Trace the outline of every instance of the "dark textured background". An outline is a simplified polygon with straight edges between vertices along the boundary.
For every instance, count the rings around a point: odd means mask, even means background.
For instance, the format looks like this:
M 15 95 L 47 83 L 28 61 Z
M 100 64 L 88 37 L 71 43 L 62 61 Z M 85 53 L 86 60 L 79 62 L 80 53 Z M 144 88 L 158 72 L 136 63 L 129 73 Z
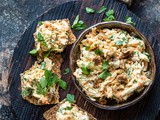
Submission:
M 0 120 L 3 119 L 15 119 L 13 110 L 10 106 L 10 101 L 8 93 L 8 79 L 7 81 L 8 73 L 8 68 L 13 51 L 16 45 L 18 40 L 19 40 L 21 35 L 29 25 L 33 21 L 41 14 L 47 10 L 53 7 L 58 4 L 68 1 L 72 1 L 70 0 L 1 0 L 0 3 Z M 157 38 L 160 43 L 160 33 L 159 35 L 160 29 L 160 1 L 158 0 L 132 0 L 134 1 L 132 5 L 129 9 L 142 19 L 150 28 Z M 82 0 L 80 1 L 84 1 L 86 0 Z

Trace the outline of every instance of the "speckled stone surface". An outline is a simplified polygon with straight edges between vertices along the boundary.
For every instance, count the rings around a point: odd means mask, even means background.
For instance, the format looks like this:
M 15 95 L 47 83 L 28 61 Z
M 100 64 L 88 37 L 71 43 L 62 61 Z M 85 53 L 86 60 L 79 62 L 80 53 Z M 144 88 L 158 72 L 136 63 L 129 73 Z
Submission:
M 71 0 L 1 0 L 0 3 L 0 120 L 12 120 L 16 119 L 16 117 L 10 105 L 10 101 L 8 91 L 8 81 L 7 79 L 9 71 L 8 71 L 11 58 L 15 47 L 21 35 L 25 30 L 39 15 L 58 4 L 69 1 L 73 1 Z M 160 43 L 160 33 L 159 35 L 160 29 L 160 1 L 158 0 L 133 0 L 133 4 L 132 5 L 129 9 L 132 11 L 138 16 L 146 23 L 147 23 L 159 41 Z M 84 1 L 86 0 L 82 0 L 80 1 Z

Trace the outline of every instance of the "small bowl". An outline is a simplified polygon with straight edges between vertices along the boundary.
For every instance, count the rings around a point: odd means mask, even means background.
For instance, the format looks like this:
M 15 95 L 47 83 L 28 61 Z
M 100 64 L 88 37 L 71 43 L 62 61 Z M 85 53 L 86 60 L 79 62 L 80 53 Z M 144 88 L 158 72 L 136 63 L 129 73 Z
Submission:
M 70 57 L 70 66 L 72 73 L 72 77 L 75 85 L 85 99 L 86 99 L 92 104 L 99 108 L 109 110 L 116 110 L 128 107 L 136 103 L 142 99 L 149 91 L 153 85 L 153 84 L 155 80 L 155 74 L 156 70 L 155 59 L 153 51 L 149 43 L 145 37 L 144 36 L 144 35 L 139 32 L 136 28 L 129 24 L 122 22 L 116 21 L 112 21 L 110 22 L 104 22 L 98 23 L 90 27 L 82 32 L 75 43 L 74 44 L 71 50 Z M 103 105 L 102 105 L 97 102 L 93 101 L 83 92 L 81 87 L 78 83 L 74 75 L 73 74 L 77 67 L 77 66 L 76 62 L 78 58 L 79 59 L 80 52 L 79 45 L 81 41 L 82 41 L 85 36 L 85 35 L 89 33 L 93 27 L 102 28 L 100 29 L 107 28 L 111 29 L 114 28 L 118 28 L 124 30 L 138 38 L 139 38 L 145 42 L 146 50 L 151 56 L 151 61 L 149 67 L 151 74 L 150 78 L 152 81 L 149 86 L 148 86 L 139 94 L 134 95 L 126 101 L 122 103 L 109 104 Z

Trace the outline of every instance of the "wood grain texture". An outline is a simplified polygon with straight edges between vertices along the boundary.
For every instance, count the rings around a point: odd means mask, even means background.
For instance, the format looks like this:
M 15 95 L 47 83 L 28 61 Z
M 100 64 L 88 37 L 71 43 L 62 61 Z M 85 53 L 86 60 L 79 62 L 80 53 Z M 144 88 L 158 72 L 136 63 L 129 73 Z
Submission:
M 43 119 L 43 112 L 55 105 L 37 106 L 33 105 L 22 99 L 20 92 L 20 86 L 21 88 L 20 79 L 20 73 L 27 69 L 31 67 L 35 60 L 36 59 L 27 53 L 33 48 L 34 44 L 33 34 L 35 31 L 36 26 L 38 21 L 43 20 L 51 20 L 64 18 L 68 18 L 72 24 L 77 14 L 79 14 L 81 19 L 86 23 L 88 27 L 96 23 L 101 22 L 104 17 L 105 17 L 104 13 L 100 14 L 94 14 L 88 15 L 85 11 L 85 7 L 91 7 L 97 10 L 103 5 L 107 6 L 107 10 L 110 9 L 114 9 L 115 13 L 116 20 L 125 21 L 125 16 L 127 15 L 131 16 L 136 23 L 136 28 L 144 34 L 149 41 L 155 53 L 156 61 L 159 63 L 160 47 L 156 39 L 152 33 L 148 28 L 146 24 L 145 24 L 135 15 L 131 12 L 127 10 L 126 6 L 122 3 L 115 0 L 89 0 L 85 2 L 75 1 L 69 2 L 53 8 L 36 19 L 29 27 L 22 36 L 15 49 L 10 68 L 9 82 L 10 86 L 9 93 L 10 93 L 12 105 L 19 119 L 24 120 L 36 120 Z M 158 78 L 160 71 L 160 65 L 157 63 L 157 68 L 156 81 L 150 93 L 146 97 L 136 104 L 128 108 L 120 110 L 114 111 L 101 110 L 95 107 L 86 101 L 80 94 L 75 87 L 71 78 L 71 75 L 64 75 L 64 69 L 69 66 L 69 57 L 71 45 L 64 50 L 65 58 L 61 68 L 62 74 L 62 79 L 68 83 L 68 88 L 65 92 L 60 88 L 60 100 L 64 99 L 67 93 L 75 94 L 77 102 L 77 105 L 85 109 L 99 120 L 128 120 L 126 119 L 133 120 L 150 120 L 154 119 L 158 111 L 160 104 L 160 100 L 159 102 L 160 96 L 160 82 Z M 80 33 L 82 31 L 73 31 L 77 38 Z

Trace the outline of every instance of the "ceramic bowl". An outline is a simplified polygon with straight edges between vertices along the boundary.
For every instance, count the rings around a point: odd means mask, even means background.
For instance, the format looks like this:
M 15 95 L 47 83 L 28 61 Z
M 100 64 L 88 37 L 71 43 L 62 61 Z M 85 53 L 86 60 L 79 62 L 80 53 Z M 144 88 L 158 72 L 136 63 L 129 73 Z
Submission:
M 116 21 L 113 21 L 109 22 L 104 22 L 98 23 L 90 27 L 82 32 L 79 36 L 77 40 L 72 47 L 70 55 L 70 68 L 72 72 L 72 77 L 75 85 L 85 99 L 89 101 L 92 104 L 99 108 L 109 110 L 116 110 L 128 107 L 136 103 L 142 99 L 150 90 L 153 85 L 155 78 L 156 67 L 155 63 L 155 59 L 153 51 L 148 41 L 145 36 L 141 33 L 133 26 L 129 24 L 122 22 Z M 97 102 L 93 101 L 83 92 L 81 87 L 78 83 L 75 76 L 73 74 L 77 67 L 77 66 L 76 62 L 78 58 L 79 59 L 80 52 L 79 45 L 81 41 L 82 41 L 85 36 L 85 35 L 89 33 L 93 27 L 102 28 L 100 29 L 106 28 L 110 29 L 114 28 L 118 28 L 124 30 L 138 38 L 139 38 L 144 41 L 146 46 L 146 50 L 151 56 L 151 61 L 149 67 L 149 68 L 151 72 L 150 78 L 152 81 L 149 86 L 146 87 L 141 93 L 132 95 L 128 100 L 122 103 L 118 103 L 112 102 L 110 104 L 102 105 Z

